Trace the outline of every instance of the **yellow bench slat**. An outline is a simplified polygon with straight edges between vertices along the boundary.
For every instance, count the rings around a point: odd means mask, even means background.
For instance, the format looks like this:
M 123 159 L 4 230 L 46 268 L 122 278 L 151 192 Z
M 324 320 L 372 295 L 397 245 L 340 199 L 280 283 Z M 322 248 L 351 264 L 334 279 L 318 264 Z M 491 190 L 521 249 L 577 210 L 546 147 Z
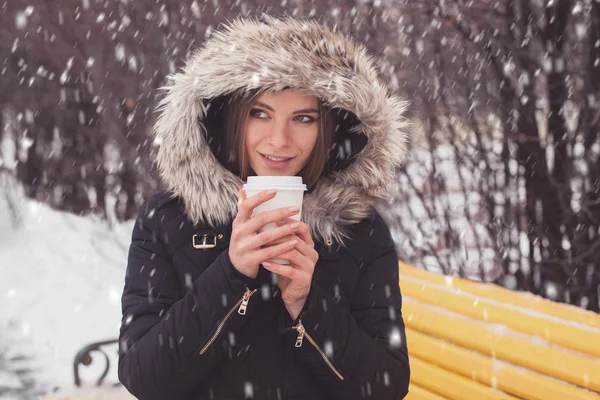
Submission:
M 429 391 L 415 384 L 411 381 L 408 395 L 403 400 L 446 400 L 446 398 L 439 395 L 435 393 Z
M 549 316 L 517 306 L 509 306 L 486 298 L 436 284 L 412 277 L 402 277 L 399 282 L 404 295 L 432 305 L 441 305 L 446 309 L 487 322 L 503 324 L 516 331 L 540 337 L 552 343 L 598 357 L 600 357 L 600 329 L 595 328 Z
M 403 315 L 407 327 L 436 336 L 447 339 L 463 347 L 471 348 L 485 354 L 490 355 L 579 386 L 596 391 L 600 391 L 600 359 L 582 354 L 566 349 L 550 345 L 539 339 L 530 338 L 513 332 L 506 328 L 497 324 L 488 324 L 462 316 L 442 308 L 422 303 L 405 296 L 403 304 Z
M 420 359 L 479 382 L 494 387 L 518 397 L 533 400 L 561 399 L 578 400 L 596 400 L 600 398 L 600 394 L 587 391 L 578 387 L 540 374 L 455 345 L 444 340 L 427 335 L 409 328 L 407 332 L 407 342 L 411 357 L 415 356 Z
M 400 262 L 399 265 L 401 275 L 410 276 L 448 287 L 461 290 L 486 298 L 495 300 L 507 304 L 523 307 L 543 313 L 552 316 L 576 322 L 600 329 L 600 314 L 585 310 L 576 306 L 554 302 L 533 294 L 526 292 L 515 292 L 494 284 L 480 282 L 454 277 L 450 277 L 426 271 L 422 269 Z
M 464 377 L 451 373 L 431 364 L 412 356 L 410 360 L 411 368 L 411 373 L 414 377 L 415 384 L 419 385 L 450 399 L 461 400 L 470 400 L 493 399 L 512 400 L 516 398 L 500 391 L 480 384 Z

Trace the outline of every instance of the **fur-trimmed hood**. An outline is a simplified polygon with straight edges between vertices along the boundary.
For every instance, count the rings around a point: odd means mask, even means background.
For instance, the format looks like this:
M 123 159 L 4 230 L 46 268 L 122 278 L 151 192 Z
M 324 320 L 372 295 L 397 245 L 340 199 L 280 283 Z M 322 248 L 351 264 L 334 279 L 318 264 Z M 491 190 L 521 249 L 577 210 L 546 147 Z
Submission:
M 159 173 L 169 189 L 183 200 L 186 212 L 192 222 L 216 226 L 230 223 L 237 213 L 238 192 L 244 182 L 224 166 L 210 142 L 223 131 L 206 126 L 213 108 L 209 104 L 211 100 L 237 92 L 261 89 L 277 91 L 289 87 L 304 89 L 318 97 L 327 107 L 346 111 L 352 122 L 340 125 L 330 157 L 333 161 L 312 190 L 304 196 L 302 217 L 315 237 L 344 243 L 346 225 L 360 222 L 370 214 L 370 208 L 386 198 L 388 185 L 393 182 L 395 166 L 401 164 L 406 156 L 408 143 L 407 122 L 404 115 L 407 103 L 389 92 L 385 84 L 379 79 L 374 61 L 362 45 L 314 20 L 304 20 L 288 17 L 280 19 L 266 16 L 259 19 L 250 18 L 234 20 L 212 35 L 187 61 L 183 70 L 170 76 L 165 95 L 158 107 L 159 116 L 154 128 L 154 135 L 159 146 L 157 158 Z

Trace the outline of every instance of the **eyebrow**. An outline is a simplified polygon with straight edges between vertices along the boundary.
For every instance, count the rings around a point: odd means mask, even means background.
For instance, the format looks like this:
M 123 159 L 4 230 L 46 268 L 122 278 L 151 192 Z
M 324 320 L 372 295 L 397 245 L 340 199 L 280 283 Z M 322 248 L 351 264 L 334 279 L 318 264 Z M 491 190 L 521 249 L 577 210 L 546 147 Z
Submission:
M 304 109 L 295 111 L 293 114 L 310 113 L 319 113 L 319 110 L 312 108 L 310 109 Z M 272 112 L 274 112 L 274 109 L 268 105 L 264 103 L 257 101 L 256 103 L 255 101 L 255 105 L 260 106 Z

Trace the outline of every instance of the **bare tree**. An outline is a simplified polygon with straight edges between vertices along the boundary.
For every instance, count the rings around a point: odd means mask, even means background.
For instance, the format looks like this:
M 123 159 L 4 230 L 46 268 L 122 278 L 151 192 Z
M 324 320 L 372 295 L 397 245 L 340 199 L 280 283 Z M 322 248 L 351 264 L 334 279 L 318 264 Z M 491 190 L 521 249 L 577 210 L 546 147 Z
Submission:
M 418 77 L 426 90 L 416 90 L 427 136 L 441 130 L 455 154 L 459 154 L 456 131 L 444 121 L 460 120 L 463 130 L 473 134 L 474 143 L 467 146 L 480 162 L 469 164 L 484 179 L 475 188 L 483 199 L 479 206 L 486 211 L 485 230 L 499 241 L 490 247 L 502 263 L 505 273 L 502 283 L 512 288 L 531 291 L 555 299 L 598 310 L 599 277 L 594 265 L 600 257 L 597 210 L 600 183 L 597 178 L 599 151 L 597 114 L 591 105 L 598 96 L 598 84 L 583 84 L 579 77 L 588 82 L 598 73 L 598 5 L 588 1 L 562 0 L 537 3 L 519 0 L 468 2 L 423 2 L 407 5 L 403 12 L 413 20 L 425 17 L 424 23 L 411 25 L 416 32 L 410 40 L 426 50 L 420 60 L 426 67 Z M 430 179 L 435 196 L 446 196 L 435 168 Z M 485 120 L 499 120 L 499 136 L 490 135 Z M 500 146 L 503 163 L 501 168 L 491 157 L 495 143 Z M 448 205 L 427 217 L 442 221 L 447 220 Z M 442 145 L 429 137 L 427 147 L 434 152 Z M 453 43 L 450 49 L 433 44 L 441 41 L 440 35 L 444 41 Z M 456 166 L 470 159 L 462 152 Z M 438 36 L 425 34 L 429 30 L 437 30 Z M 454 45 L 468 51 L 456 53 Z M 426 93 L 435 93 L 434 100 L 427 98 Z M 455 60 L 467 61 L 458 68 Z M 452 225 L 445 222 L 444 229 L 450 230 Z M 425 54 L 436 53 L 435 59 Z

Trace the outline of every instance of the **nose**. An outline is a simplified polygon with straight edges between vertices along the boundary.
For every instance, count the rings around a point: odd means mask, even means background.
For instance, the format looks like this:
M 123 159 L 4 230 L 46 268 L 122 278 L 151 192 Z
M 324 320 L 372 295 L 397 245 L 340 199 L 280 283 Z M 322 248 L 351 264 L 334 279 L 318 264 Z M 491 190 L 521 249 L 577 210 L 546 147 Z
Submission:
M 291 137 L 285 124 L 281 123 L 279 124 L 275 124 L 272 128 L 267 138 L 267 143 L 274 148 L 283 148 L 290 145 L 291 141 Z

